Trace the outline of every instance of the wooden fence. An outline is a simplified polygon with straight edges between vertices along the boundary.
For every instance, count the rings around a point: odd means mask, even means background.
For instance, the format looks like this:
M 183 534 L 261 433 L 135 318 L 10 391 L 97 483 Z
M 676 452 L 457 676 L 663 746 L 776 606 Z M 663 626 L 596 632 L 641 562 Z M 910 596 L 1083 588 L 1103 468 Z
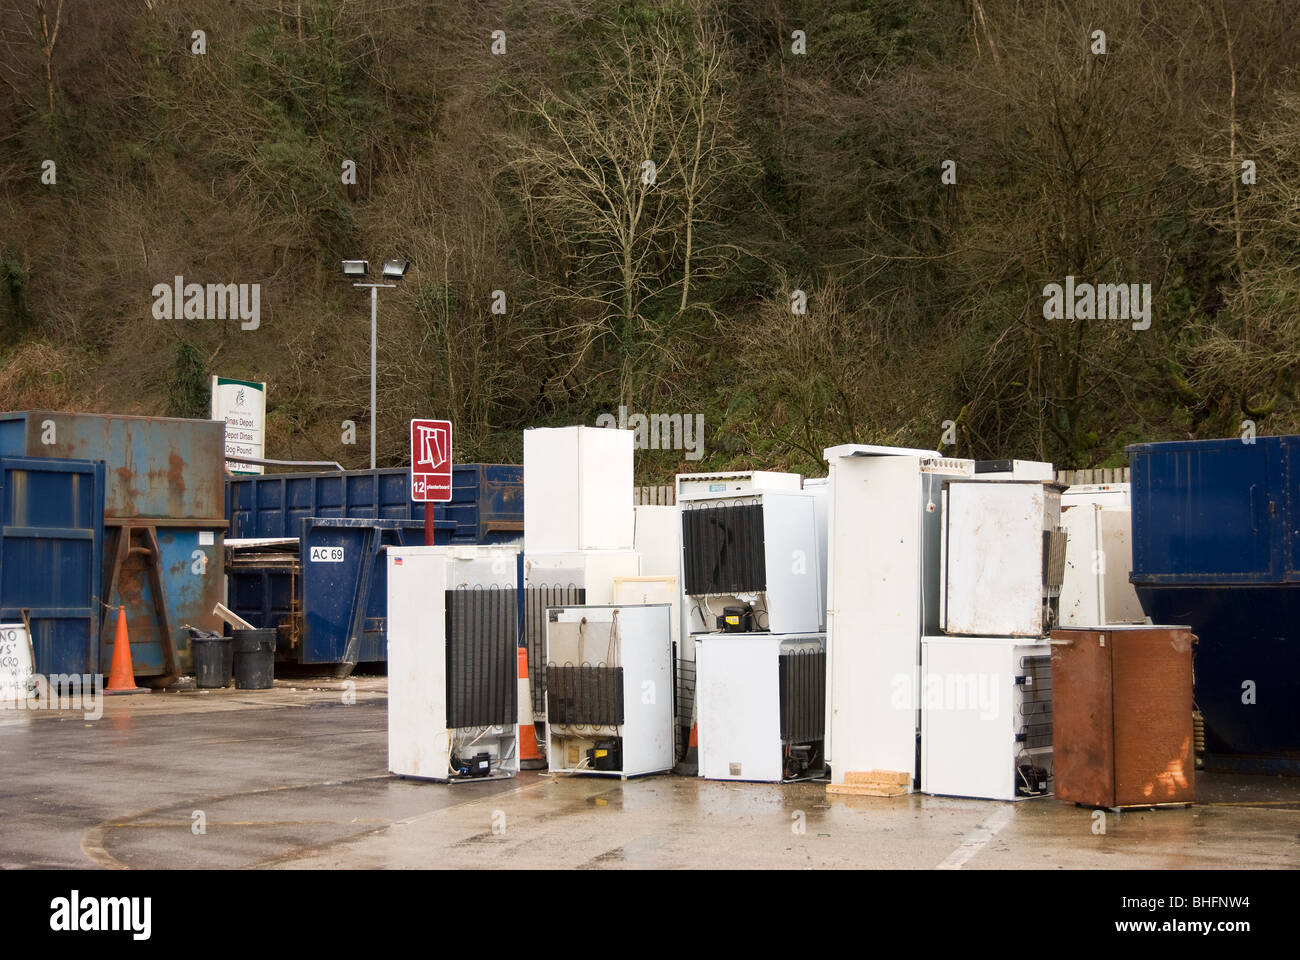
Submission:
M 675 505 L 675 487 L 671 485 L 657 485 L 655 486 L 639 486 L 634 488 L 634 505 Z
M 1066 485 L 1130 483 L 1130 467 L 1121 468 L 1096 468 L 1084 470 L 1061 470 L 1056 472 L 1056 479 L 1058 483 Z
M 1056 481 L 1062 485 L 1089 484 L 1113 484 L 1130 482 L 1130 467 L 1118 468 L 1094 468 L 1082 470 L 1059 470 L 1055 472 Z M 673 505 L 675 501 L 675 489 L 673 485 L 645 485 L 634 487 L 634 505 Z

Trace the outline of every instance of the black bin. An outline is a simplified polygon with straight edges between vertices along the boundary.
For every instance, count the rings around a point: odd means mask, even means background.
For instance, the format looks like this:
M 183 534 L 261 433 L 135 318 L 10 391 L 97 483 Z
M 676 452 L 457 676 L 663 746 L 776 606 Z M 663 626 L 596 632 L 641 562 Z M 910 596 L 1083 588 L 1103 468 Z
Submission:
M 276 643 L 276 628 L 264 628 L 260 629 L 232 629 L 234 680 L 237 689 L 267 689 L 273 687 Z
M 190 632 L 194 663 L 195 687 L 202 689 L 224 688 L 231 683 L 233 666 L 233 647 L 231 639 L 215 633 L 191 628 Z

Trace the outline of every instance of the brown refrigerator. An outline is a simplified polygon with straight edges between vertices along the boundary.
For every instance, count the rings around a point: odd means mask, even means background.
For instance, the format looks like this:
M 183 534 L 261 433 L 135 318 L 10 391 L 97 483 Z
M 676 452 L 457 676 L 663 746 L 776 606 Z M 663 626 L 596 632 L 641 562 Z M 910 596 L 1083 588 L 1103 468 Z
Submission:
M 1110 808 L 1193 803 L 1195 799 L 1193 727 L 1192 634 L 1187 626 L 1137 625 L 1109 625 L 1104 627 L 1059 629 L 1052 632 L 1053 737 L 1055 794 L 1060 801 Z

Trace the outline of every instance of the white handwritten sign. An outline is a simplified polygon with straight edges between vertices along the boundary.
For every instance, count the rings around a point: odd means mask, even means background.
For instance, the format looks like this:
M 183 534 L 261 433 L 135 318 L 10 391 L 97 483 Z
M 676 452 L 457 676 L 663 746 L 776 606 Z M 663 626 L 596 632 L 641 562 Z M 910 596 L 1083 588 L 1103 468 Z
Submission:
M 34 672 L 31 654 L 31 648 L 26 628 L 22 623 L 12 624 L 0 624 L 0 701 L 11 701 L 28 697 Z

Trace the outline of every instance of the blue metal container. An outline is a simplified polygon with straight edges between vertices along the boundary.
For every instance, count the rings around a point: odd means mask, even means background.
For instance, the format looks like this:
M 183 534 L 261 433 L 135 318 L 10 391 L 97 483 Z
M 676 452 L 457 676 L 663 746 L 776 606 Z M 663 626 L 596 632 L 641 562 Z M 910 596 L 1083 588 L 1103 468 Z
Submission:
M 340 518 L 406 520 L 415 519 L 409 494 L 409 472 L 399 468 L 391 469 L 312 473 L 296 473 L 230 477 L 227 481 L 226 511 L 231 539 L 298 537 L 301 520 L 308 518 Z
M 188 626 L 219 632 L 223 624 L 211 611 L 222 598 L 224 515 L 224 424 L 218 421 L 32 411 L 0 414 L 0 455 L 103 461 L 106 477 L 101 490 L 104 529 L 100 594 L 111 608 L 125 605 L 134 673 L 149 685 L 164 686 L 191 669 Z M 117 619 L 105 617 L 101 621 L 100 668 L 107 672 Z
M 1156 623 L 1189 624 L 1198 638 L 1195 653 L 1196 701 L 1205 720 L 1207 766 L 1223 769 L 1300 773 L 1300 552 L 1300 437 L 1259 437 L 1251 444 L 1238 439 L 1140 444 L 1128 448 L 1132 470 L 1133 582 L 1145 612 Z
M 280 659 L 306 663 L 354 663 L 386 660 L 387 589 L 383 547 L 424 544 L 424 505 L 410 501 L 408 469 L 393 469 L 235 477 L 228 479 L 227 511 L 233 538 L 297 538 L 296 550 L 272 547 L 232 555 L 228 573 L 229 606 L 254 626 L 278 628 L 277 654 Z M 453 467 L 453 501 L 435 506 L 435 539 L 437 543 L 512 543 L 521 537 L 523 525 L 522 467 L 508 465 L 467 464 Z
M 224 625 L 211 611 L 222 599 L 223 533 L 215 529 L 195 529 L 179 519 L 148 524 L 113 524 L 106 520 L 104 557 L 105 591 L 110 609 L 125 605 L 134 674 L 150 685 L 162 686 L 193 670 L 187 625 L 219 633 Z M 116 625 L 115 615 L 104 620 L 101 635 L 104 667 L 107 672 Z
M 424 504 L 410 501 L 410 471 L 402 467 L 372 470 L 232 477 L 227 481 L 226 512 L 232 538 L 296 537 L 301 520 L 309 517 L 424 521 Z M 453 500 L 449 503 L 435 505 L 435 537 L 437 543 L 509 543 L 521 537 L 523 526 L 523 468 L 515 465 L 464 464 L 453 466 Z
M 297 660 L 301 652 L 301 564 L 298 546 L 250 552 L 227 550 L 227 605 L 240 617 L 259 628 L 278 628 L 277 655 L 281 660 Z
M 302 646 L 298 662 L 351 664 L 387 660 L 387 570 L 385 547 L 424 544 L 423 522 L 414 521 L 346 519 L 306 520 L 300 524 L 301 589 L 303 617 Z
M 524 526 L 524 505 L 523 467 L 518 465 L 490 464 L 465 464 L 453 466 L 452 501 L 435 505 L 435 543 L 492 544 L 510 544 L 521 540 Z M 421 508 L 413 519 L 424 519 L 424 512 Z M 442 539 L 442 530 L 447 530 L 446 540 Z
M 233 553 L 228 576 L 231 609 L 257 627 L 277 628 L 277 655 L 279 659 L 303 663 L 354 664 L 386 660 L 387 583 L 386 546 L 423 545 L 424 533 L 422 521 L 343 518 L 308 518 L 300 521 L 296 546 L 277 546 Z
M 56 461 L 19 457 L 0 457 L 0 623 L 26 623 L 30 626 L 35 673 L 81 675 L 101 673 L 98 637 L 101 618 L 100 581 L 103 522 L 104 464 L 81 460 Z

